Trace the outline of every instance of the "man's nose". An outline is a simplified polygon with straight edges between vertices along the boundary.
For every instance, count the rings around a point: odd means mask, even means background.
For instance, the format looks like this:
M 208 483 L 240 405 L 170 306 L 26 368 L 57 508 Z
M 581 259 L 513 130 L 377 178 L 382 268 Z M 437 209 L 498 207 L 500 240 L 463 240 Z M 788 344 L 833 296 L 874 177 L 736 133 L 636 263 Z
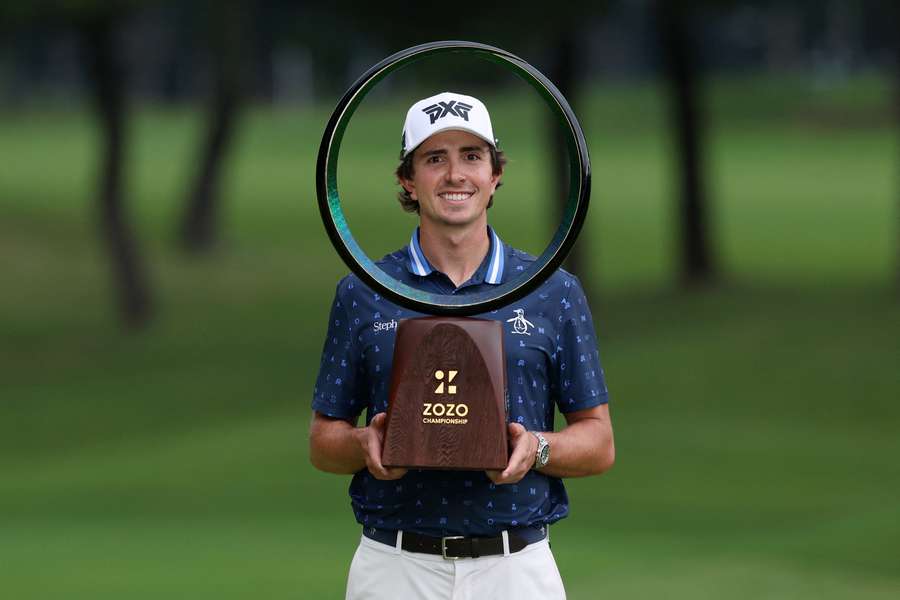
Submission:
M 462 166 L 458 158 L 451 157 L 447 162 L 447 167 L 445 175 L 448 182 L 452 182 L 457 183 L 465 181 L 465 174 L 462 168 Z

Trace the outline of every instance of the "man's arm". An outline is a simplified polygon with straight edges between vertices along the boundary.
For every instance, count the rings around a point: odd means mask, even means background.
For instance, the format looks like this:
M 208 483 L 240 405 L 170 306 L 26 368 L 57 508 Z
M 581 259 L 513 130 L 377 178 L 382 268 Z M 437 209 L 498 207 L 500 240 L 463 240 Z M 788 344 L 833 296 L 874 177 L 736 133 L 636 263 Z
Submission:
M 378 479 L 387 480 L 397 479 L 406 474 L 406 469 L 384 467 L 381 462 L 381 451 L 383 442 L 385 413 L 380 413 L 374 417 L 368 427 L 357 427 L 355 423 L 341 419 L 329 417 L 314 411 L 310 429 L 310 462 L 318 469 L 326 472 L 342 474 L 352 474 L 366 468 Z
M 563 414 L 568 425 L 558 433 L 547 432 L 543 434 L 550 444 L 551 453 L 548 465 L 539 471 L 545 474 L 556 477 L 577 477 L 602 474 L 613 466 L 615 459 L 614 438 L 607 404 L 602 404 L 595 407 Z M 536 438 L 532 457 L 537 448 Z
M 600 474 L 613 467 L 615 456 L 613 433 L 607 403 L 592 408 L 563 414 L 568 425 L 559 432 L 542 432 L 550 445 L 550 462 L 539 472 L 556 477 L 576 477 Z M 538 445 L 537 438 L 516 422 L 508 425 L 510 444 L 512 451 L 507 467 L 504 471 L 488 471 L 488 477 L 496 484 L 516 483 L 521 480 L 533 466 Z

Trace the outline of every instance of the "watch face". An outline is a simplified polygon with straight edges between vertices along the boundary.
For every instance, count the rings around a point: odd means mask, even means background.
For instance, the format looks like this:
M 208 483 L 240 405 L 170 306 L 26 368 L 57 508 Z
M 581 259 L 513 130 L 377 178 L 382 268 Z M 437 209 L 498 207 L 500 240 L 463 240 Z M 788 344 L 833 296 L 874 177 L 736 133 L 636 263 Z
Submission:
M 549 444 L 545 444 L 540 450 L 539 457 L 539 461 L 542 466 L 547 464 L 549 460 L 549 453 L 550 451 Z

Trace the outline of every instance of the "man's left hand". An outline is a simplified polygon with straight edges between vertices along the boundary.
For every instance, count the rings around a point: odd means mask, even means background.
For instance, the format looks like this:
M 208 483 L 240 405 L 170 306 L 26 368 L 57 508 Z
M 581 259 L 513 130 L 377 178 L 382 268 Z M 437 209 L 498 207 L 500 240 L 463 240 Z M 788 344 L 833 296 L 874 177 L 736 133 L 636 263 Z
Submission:
M 507 466 L 503 471 L 491 470 L 486 471 L 487 476 L 494 484 L 510 484 L 519 482 L 529 471 L 534 465 L 538 444 L 536 436 L 529 432 L 521 425 L 517 423 L 509 423 L 508 428 L 508 438 L 511 454 Z

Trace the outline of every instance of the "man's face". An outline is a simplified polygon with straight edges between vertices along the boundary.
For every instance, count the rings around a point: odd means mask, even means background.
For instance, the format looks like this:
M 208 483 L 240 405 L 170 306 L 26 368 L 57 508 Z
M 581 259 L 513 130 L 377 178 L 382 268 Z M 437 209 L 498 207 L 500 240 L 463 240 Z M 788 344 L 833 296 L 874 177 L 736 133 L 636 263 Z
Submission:
M 480 138 L 468 132 L 451 130 L 438 133 L 425 140 L 413 153 L 413 178 L 401 181 L 402 185 L 419 204 L 420 219 L 443 225 L 466 225 L 483 218 L 490 198 L 495 191 L 501 174 L 493 175 L 488 144 Z

